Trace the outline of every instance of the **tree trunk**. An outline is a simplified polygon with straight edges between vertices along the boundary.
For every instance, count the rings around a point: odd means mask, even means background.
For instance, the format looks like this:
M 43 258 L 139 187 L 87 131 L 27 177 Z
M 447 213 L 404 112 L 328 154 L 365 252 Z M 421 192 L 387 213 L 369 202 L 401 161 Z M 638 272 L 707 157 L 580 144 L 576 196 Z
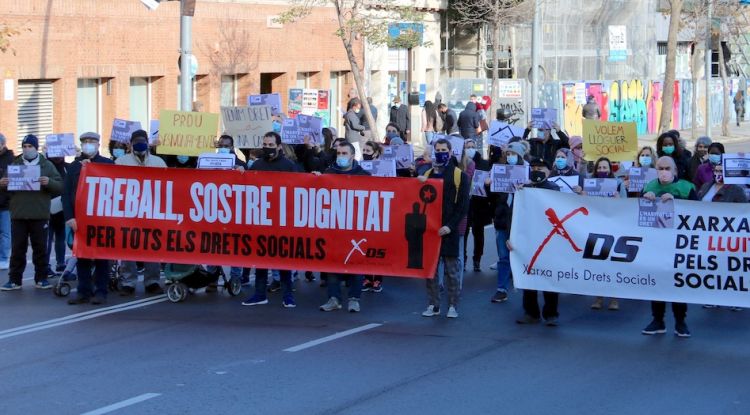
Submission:
M 497 105 L 497 101 L 499 85 L 499 68 L 498 70 L 499 62 L 499 48 L 501 29 L 499 24 L 495 23 L 491 23 L 491 27 L 493 35 L 493 43 L 492 45 L 493 61 L 491 91 L 492 104 L 487 112 L 488 125 L 491 120 L 495 118 L 494 111 Z
M 674 94 L 674 86 L 676 67 L 676 55 L 677 37 L 679 30 L 680 18 L 683 4 L 683 0 L 671 0 L 671 10 L 667 46 L 666 65 L 663 88 L 662 107 L 660 120 L 659 133 L 667 131 L 671 128 Z
M 691 98 L 691 137 L 695 138 L 697 129 L 697 73 L 697 66 L 699 63 L 697 49 L 691 58 L 691 91 L 692 89 Z
M 729 119 L 731 118 L 729 98 L 729 94 L 730 92 L 727 83 L 727 78 L 726 67 L 724 59 L 723 47 L 720 44 L 718 48 L 719 60 L 719 64 L 722 87 L 723 106 L 722 129 L 722 136 L 727 137 L 729 136 Z

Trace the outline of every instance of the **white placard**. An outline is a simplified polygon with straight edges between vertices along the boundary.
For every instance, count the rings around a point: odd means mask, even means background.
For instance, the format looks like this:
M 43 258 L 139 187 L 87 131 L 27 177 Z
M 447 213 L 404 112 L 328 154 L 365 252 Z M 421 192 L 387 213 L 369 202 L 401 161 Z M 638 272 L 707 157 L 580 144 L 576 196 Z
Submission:
M 557 176 L 549 177 L 548 181 L 553 183 L 559 186 L 561 191 L 565 193 L 575 193 L 573 189 L 577 186 L 579 186 L 579 176 Z
M 362 168 L 373 176 L 380 177 L 396 177 L 396 161 L 392 159 L 390 160 L 379 159 L 379 160 L 362 161 L 359 163 Z
M 59 158 L 69 156 L 77 156 L 77 151 L 73 133 L 65 133 L 63 134 L 51 134 L 46 136 L 46 147 L 47 157 L 54 158 Z
M 515 193 L 516 187 L 520 184 L 525 184 L 529 182 L 529 165 L 516 165 L 494 164 L 492 167 L 490 174 L 491 180 L 491 191 L 501 193 Z
M 750 153 L 727 153 L 722 156 L 724 183 L 727 184 L 742 184 L 746 185 L 750 184 Z
M 40 165 L 9 165 L 7 169 L 9 182 L 8 187 L 8 191 L 38 191 L 41 189 L 40 180 Z
M 229 170 L 234 168 L 235 166 L 236 155 L 231 153 L 227 154 L 223 153 L 204 153 L 199 156 L 197 166 L 198 169 L 214 169 Z

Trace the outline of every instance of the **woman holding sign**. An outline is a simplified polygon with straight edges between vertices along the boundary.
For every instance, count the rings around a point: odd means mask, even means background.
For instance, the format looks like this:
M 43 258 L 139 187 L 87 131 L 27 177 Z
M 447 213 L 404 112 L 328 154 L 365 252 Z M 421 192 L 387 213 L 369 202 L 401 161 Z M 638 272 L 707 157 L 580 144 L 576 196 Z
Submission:
M 693 183 L 695 184 L 696 188 L 701 189 L 704 184 L 713 182 L 714 176 L 713 174 L 714 166 L 722 164 L 722 156 L 725 152 L 725 149 L 722 143 L 718 142 L 713 142 L 708 147 L 708 152 L 707 156 L 708 162 L 699 166 L 693 179 Z
M 574 163 L 574 156 L 570 149 L 566 148 L 561 148 L 555 153 L 554 166 L 551 176 L 574 177 L 578 177 L 578 184 L 571 188 L 572 192 L 581 195 L 583 194 L 583 177 L 579 172 L 575 170 Z

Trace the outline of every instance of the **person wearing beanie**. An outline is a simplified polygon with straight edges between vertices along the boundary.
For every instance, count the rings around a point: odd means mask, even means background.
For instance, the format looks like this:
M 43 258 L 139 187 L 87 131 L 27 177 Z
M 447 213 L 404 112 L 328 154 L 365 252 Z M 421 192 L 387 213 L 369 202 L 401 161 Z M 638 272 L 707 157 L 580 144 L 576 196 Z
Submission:
M 9 207 L 10 196 L 6 189 L 0 187 L 0 270 L 6 270 L 9 268 L 10 251 L 11 244 L 10 243 L 11 238 L 10 231 L 11 225 Z M 7 168 L 13 161 L 15 157 L 13 151 L 7 147 L 7 141 L 4 135 L 0 132 L 0 177 L 7 176 Z
M 26 258 L 29 242 L 31 241 L 33 256 L 35 288 L 48 289 L 52 287 L 47 278 L 48 265 L 46 259 L 48 222 L 50 218 L 50 211 L 51 199 L 61 194 L 63 185 L 61 177 L 54 165 L 38 152 L 39 140 L 35 135 L 28 135 L 23 138 L 22 145 L 23 154 L 15 158 L 11 165 L 21 168 L 27 168 L 31 166 L 38 166 L 40 174 L 39 178 L 40 190 L 18 191 L 10 192 L 10 203 L 11 235 L 12 245 L 8 276 L 9 280 L 0 290 L 5 291 L 21 290 L 22 276 L 27 264 Z M 7 188 L 9 181 L 7 174 L 0 181 L 0 188 Z
M 713 173 L 714 169 L 714 166 L 722 164 L 723 153 L 725 155 L 725 148 L 723 144 L 719 142 L 712 142 L 707 148 L 706 162 L 701 164 L 696 170 L 696 175 L 692 178 L 697 190 L 699 189 L 706 183 L 710 183 L 714 181 Z
M 589 167 L 590 163 L 585 160 L 586 153 L 583 150 L 583 138 L 580 136 L 572 136 L 569 140 L 569 145 L 574 157 L 574 169 L 579 172 L 582 176 L 586 177 L 591 169 Z
M 695 150 L 689 162 L 688 167 L 688 172 L 690 176 L 694 179 L 696 177 L 697 171 L 700 166 L 708 161 L 708 148 L 712 142 L 711 138 L 706 136 L 700 136 L 696 141 L 695 146 Z
M 521 162 L 520 164 L 524 164 L 527 157 L 528 152 L 528 148 L 524 144 L 523 142 L 511 142 L 506 148 L 506 158 L 509 151 L 515 154 L 519 157 Z
M 131 151 L 123 156 L 116 159 L 114 164 L 124 166 L 147 167 L 158 167 L 167 168 L 166 164 L 163 159 L 155 155 L 149 153 L 148 133 L 143 130 L 137 130 L 131 134 L 130 146 Z M 120 292 L 121 296 L 129 296 L 135 294 L 135 288 L 138 277 L 136 263 L 135 261 L 123 261 L 121 265 L 122 271 L 122 286 Z M 164 292 L 159 283 L 160 277 L 160 263 L 144 263 L 144 285 L 147 293 L 152 294 L 162 294 Z
M 80 174 L 85 163 L 115 164 L 112 160 L 99 154 L 100 144 L 100 135 L 94 132 L 86 132 L 80 135 L 81 155 L 75 159 L 69 168 L 64 180 L 64 191 L 62 196 L 63 212 L 66 224 L 73 232 L 77 231 L 75 204 Z M 109 276 L 109 261 L 105 259 L 97 259 L 77 258 L 78 285 L 77 290 L 77 297 L 69 300 L 68 304 L 72 305 L 89 303 L 96 304 L 104 304 L 106 301 Z M 94 287 L 92 287 L 92 266 L 94 270 Z

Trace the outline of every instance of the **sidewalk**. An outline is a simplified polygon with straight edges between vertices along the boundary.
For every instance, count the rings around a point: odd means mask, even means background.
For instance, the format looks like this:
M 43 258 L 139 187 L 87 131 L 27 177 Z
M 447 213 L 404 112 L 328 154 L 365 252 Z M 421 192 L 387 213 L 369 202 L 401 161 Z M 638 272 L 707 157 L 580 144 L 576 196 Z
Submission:
M 714 142 L 718 141 L 724 144 L 728 144 L 746 142 L 750 142 L 750 122 L 744 121 L 739 128 L 733 122 L 729 126 L 729 135 L 725 136 L 721 135 L 721 126 L 715 126 L 711 128 L 711 137 Z M 681 137 L 687 141 L 688 148 L 692 149 L 697 138 L 701 136 L 705 135 L 705 127 L 697 127 L 695 131 L 695 137 L 692 137 L 692 129 L 679 130 Z M 658 135 L 656 134 L 648 134 L 639 137 L 639 141 L 644 145 L 655 145 Z

